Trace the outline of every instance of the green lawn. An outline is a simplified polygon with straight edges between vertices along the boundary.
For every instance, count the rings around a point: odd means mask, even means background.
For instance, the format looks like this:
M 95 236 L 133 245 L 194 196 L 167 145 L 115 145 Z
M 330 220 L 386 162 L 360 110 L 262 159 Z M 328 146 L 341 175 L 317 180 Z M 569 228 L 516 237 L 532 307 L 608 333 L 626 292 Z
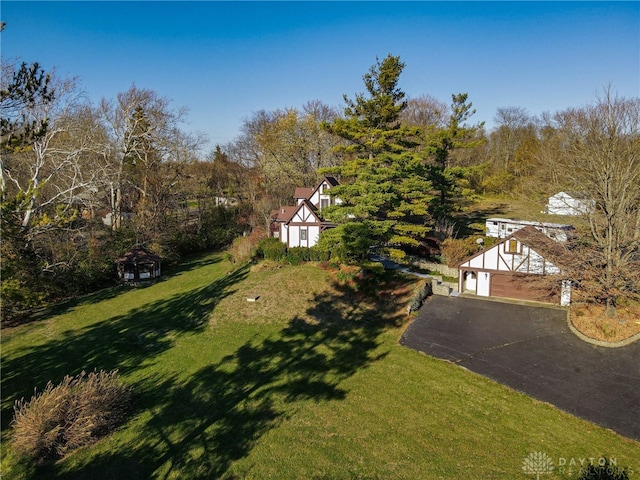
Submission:
M 458 367 L 400 347 L 397 341 L 410 318 L 403 314 L 415 280 L 395 276 L 368 296 L 331 283 L 328 273 L 313 265 L 285 266 L 261 265 L 234 269 L 217 254 L 195 258 L 162 281 L 145 288 L 118 288 L 58 308 L 51 317 L 2 333 L 2 374 L 3 478 L 138 479 L 254 478 L 297 479 L 536 478 L 522 472 L 523 459 L 533 452 L 546 452 L 554 462 L 605 455 L 640 472 L 640 445 Z M 119 369 L 125 381 L 132 385 L 136 395 L 135 410 L 128 423 L 107 438 L 41 470 L 17 461 L 7 443 L 13 401 L 43 387 L 48 380 L 58 381 L 65 375 L 93 369 Z M 576 474 L 556 474 L 541 478 L 577 478 Z M 247 295 L 260 295 L 256 303 L 246 301 Z
M 564 224 L 572 225 L 577 228 L 585 228 L 585 219 L 581 217 L 571 216 L 550 215 L 543 212 L 545 208 L 547 199 L 543 198 L 534 199 L 524 195 L 487 195 L 480 198 L 457 215 L 457 225 L 461 236 L 485 234 L 485 219 L 494 217 Z

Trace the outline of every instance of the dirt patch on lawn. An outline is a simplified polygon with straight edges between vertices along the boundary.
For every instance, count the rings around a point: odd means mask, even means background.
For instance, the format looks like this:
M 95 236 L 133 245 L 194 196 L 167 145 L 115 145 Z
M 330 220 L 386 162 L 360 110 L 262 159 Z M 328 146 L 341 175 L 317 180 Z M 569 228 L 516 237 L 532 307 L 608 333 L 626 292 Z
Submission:
M 606 342 L 620 342 L 640 333 L 640 308 L 622 307 L 617 307 L 616 318 L 610 318 L 606 316 L 604 307 L 595 305 L 578 305 L 571 308 L 570 316 L 573 326 L 581 333 L 590 338 Z

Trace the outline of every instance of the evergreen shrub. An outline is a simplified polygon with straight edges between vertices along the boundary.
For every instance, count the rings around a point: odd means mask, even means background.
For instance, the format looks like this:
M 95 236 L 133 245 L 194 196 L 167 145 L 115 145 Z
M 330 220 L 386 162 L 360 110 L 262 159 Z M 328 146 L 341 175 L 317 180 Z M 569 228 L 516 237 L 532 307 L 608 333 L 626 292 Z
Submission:
M 288 249 L 285 258 L 287 262 L 293 265 L 297 265 L 304 262 L 308 262 L 310 259 L 310 255 L 309 248 L 303 247 L 293 247 Z
M 287 253 L 286 245 L 277 238 L 270 237 L 262 239 L 258 244 L 257 253 L 260 258 L 276 261 L 280 261 L 284 260 Z

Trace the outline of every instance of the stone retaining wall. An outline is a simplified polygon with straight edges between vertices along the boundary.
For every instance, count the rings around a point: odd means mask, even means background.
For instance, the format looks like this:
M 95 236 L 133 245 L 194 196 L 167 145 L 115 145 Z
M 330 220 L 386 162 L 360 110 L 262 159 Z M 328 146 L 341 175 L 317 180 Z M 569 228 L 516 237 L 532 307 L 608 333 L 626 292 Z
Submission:
M 440 273 L 445 276 L 449 277 L 458 278 L 458 269 L 450 267 L 446 265 L 441 264 L 418 259 L 412 259 L 410 264 L 421 269 L 432 271 L 436 271 Z

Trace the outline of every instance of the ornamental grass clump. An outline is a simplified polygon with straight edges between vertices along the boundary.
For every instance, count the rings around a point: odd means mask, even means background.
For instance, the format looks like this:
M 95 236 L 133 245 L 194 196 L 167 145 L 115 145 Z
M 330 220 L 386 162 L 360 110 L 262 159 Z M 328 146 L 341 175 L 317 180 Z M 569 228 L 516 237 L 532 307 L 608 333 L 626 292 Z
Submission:
M 119 378 L 117 370 L 109 372 L 102 371 L 86 374 L 84 371 L 75 377 L 65 376 L 60 384 L 54 386 L 50 381 L 41 393 L 35 393 L 29 402 L 22 399 L 16 402 L 14 408 L 12 443 L 16 451 L 39 462 L 62 456 L 75 449 L 89 444 L 108 433 L 123 422 L 130 407 L 131 393 L 129 389 Z

